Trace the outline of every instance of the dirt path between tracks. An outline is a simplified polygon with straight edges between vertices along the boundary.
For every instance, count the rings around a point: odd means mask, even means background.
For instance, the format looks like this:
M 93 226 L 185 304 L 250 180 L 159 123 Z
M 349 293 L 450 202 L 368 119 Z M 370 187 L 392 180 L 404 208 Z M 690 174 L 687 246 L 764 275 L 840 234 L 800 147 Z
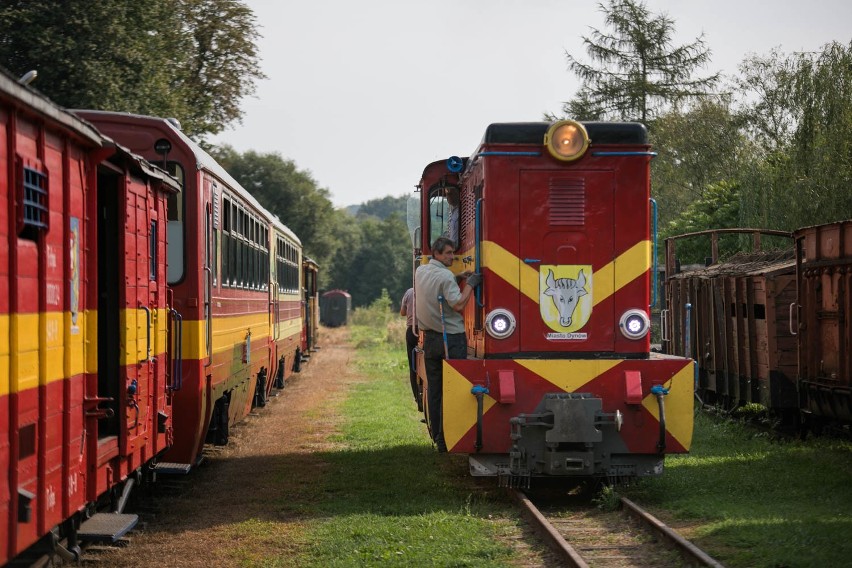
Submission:
M 330 439 L 338 430 L 339 408 L 352 384 L 368 380 L 355 370 L 355 350 L 349 342 L 347 328 L 322 330 L 321 349 L 311 359 L 264 408 L 255 409 L 248 418 L 232 430 L 229 446 L 221 448 L 205 447 L 206 461 L 187 477 L 159 479 L 153 510 L 142 510 L 140 526 L 127 537 L 128 547 L 92 547 L 83 554 L 83 565 L 101 568 L 133 568 L 157 565 L 179 568 L 210 567 L 295 565 L 298 553 L 311 545 L 306 540 L 307 524 L 317 522 L 310 502 L 321 499 L 323 472 L 328 467 L 321 454 L 339 447 Z M 516 552 L 515 566 L 536 567 L 554 565 L 549 554 L 529 547 L 530 535 L 526 531 L 501 536 Z M 285 561 L 289 553 L 293 553 L 292 562 Z
M 232 430 L 229 446 L 205 450 L 206 462 L 189 476 L 172 481 L 162 480 L 167 487 L 173 483 L 175 495 L 169 498 L 161 496 L 156 499 L 156 511 L 142 515 L 144 526 L 130 534 L 128 548 L 98 548 L 84 555 L 89 566 L 146 567 L 156 564 L 173 567 L 233 566 L 256 554 L 262 559 L 264 551 L 253 550 L 258 544 L 267 545 L 269 556 L 284 554 L 289 547 L 300 546 L 301 521 L 290 512 L 276 511 L 275 503 L 286 502 L 289 494 L 304 501 L 320 479 L 325 466 L 318 454 L 335 446 L 328 439 L 336 430 L 337 409 L 350 385 L 366 379 L 354 370 L 355 353 L 349 342 L 346 328 L 323 329 L 322 347 L 302 371 L 289 379 L 284 389 L 263 408 L 255 409 L 248 418 Z

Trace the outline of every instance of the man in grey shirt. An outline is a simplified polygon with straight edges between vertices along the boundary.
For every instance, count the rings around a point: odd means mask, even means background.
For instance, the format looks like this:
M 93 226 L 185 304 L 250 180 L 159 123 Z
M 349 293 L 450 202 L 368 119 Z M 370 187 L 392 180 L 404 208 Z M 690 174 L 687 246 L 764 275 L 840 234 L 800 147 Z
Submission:
M 465 288 L 461 291 L 449 267 L 453 265 L 455 242 L 445 237 L 440 237 L 432 244 L 432 258 L 428 263 L 417 268 L 415 275 L 416 301 L 416 314 L 419 329 L 424 332 L 424 360 L 427 379 L 427 407 L 431 434 L 439 452 L 446 452 L 447 448 L 443 433 L 442 406 L 443 361 L 445 354 L 443 332 L 446 331 L 446 357 L 450 359 L 463 359 L 467 357 L 467 345 L 463 317 L 461 313 L 481 279 L 478 274 L 468 275 Z M 443 322 L 441 312 L 443 306 Z

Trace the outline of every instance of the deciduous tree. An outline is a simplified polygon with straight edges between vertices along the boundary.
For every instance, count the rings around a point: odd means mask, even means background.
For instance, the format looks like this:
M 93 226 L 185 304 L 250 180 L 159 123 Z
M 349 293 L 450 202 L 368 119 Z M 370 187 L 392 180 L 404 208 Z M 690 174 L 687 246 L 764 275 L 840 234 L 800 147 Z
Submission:
M 240 0 L 106 0 L 98 3 L 85 0 L 5 0 L 0 6 L 0 63 L 18 76 L 35 69 L 39 77 L 33 85 L 60 105 L 71 108 L 91 108 L 179 118 L 186 134 L 197 137 L 219 132 L 228 124 L 241 119 L 239 101 L 255 92 L 255 81 L 264 77 L 259 67 L 256 43 L 258 37 L 252 12 Z

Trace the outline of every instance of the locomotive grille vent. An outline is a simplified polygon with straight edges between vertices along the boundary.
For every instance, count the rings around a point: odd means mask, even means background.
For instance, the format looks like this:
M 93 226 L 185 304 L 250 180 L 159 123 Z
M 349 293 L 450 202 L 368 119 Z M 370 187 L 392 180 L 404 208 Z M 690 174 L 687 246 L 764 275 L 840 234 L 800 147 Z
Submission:
M 549 221 L 551 225 L 567 226 L 583 226 L 585 221 L 585 180 L 581 177 L 574 178 L 551 178 L 549 182 Z
M 459 243 L 464 251 L 474 245 L 472 237 L 474 235 L 475 227 L 475 220 L 476 198 L 473 191 L 466 191 L 461 194 L 461 213 L 459 229 Z

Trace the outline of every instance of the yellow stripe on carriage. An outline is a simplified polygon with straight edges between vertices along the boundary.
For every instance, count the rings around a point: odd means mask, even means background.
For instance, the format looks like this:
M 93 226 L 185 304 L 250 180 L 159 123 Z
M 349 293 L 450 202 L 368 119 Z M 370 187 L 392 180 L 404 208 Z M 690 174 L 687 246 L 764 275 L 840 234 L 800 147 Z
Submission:
M 98 368 L 98 319 L 96 310 L 77 314 L 74 322 L 70 312 L 46 312 L 42 318 L 39 314 L 0 315 L 0 396 L 21 392 L 85 373 L 96 373 Z M 218 317 L 213 320 L 213 354 L 233 351 L 235 345 L 243 345 L 250 329 L 253 343 L 268 340 L 270 333 L 268 313 L 260 313 L 247 316 Z M 122 328 L 120 365 L 131 365 L 145 360 L 148 356 L 149 337 L 146 328 L 149 324 L 147 313 L 141 309 L 122 310 L 119 321 Z M 183 322 L 183 360 L 198 360 L 207 358 L 206 337 L 206 320 Z M 167 352 L 168 309 L 159 309 L 151 311 L 150 326 L 150 355 L 154 356 Z M 277 341 L 297 341 L 301 330 L 301 318 L 281 321 Z
M 82 374 L 84 370 L 84 335 L 86 316 L 78 313 L 76 324 L 72 324 L 70 312 L 47 312 L 43 314 L 33 313 L 0 316 L 0 396 L 21 392 L 61 380 L 66 377 Z
M 252 343 L 270 338 L 270 330 L 268 320 L 268 314 L 263 313 L 244 316 L 218 316 L 213 318 L 213 354 L 232 352 L 235 346 L 244 344 L 250 330 Z M 206 339 L 207 333 L 207 320 L 184 320 L 183 325 L 182 355 L 184 360 L 195 360 L 206 359 L 208 355 Z M 274 335 L 274 329 L 271 337 L 276 341 L 285 341 L 298 338 L 301 331 L 301 318 L 289 320 L 281 320 L 277 339 Z

